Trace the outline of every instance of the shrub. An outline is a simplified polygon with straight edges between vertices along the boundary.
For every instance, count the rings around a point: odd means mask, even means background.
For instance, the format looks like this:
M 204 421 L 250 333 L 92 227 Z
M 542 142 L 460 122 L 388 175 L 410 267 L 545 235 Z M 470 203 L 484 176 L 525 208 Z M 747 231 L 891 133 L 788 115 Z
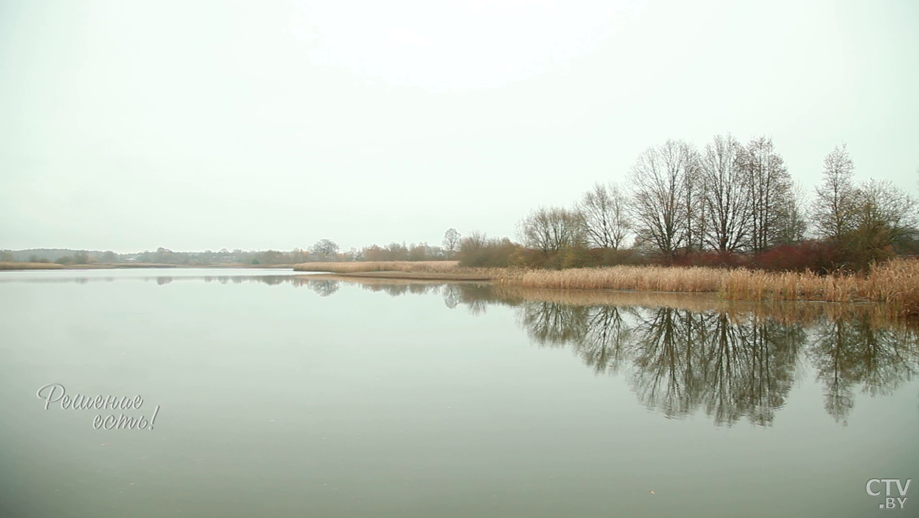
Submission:
M 499 239 L 494 238 L 488 239 L 483 234 L 473 233 L 472 235 L 461 240 L 457 258 L 461 267 L 506 267 L 511 265 L 511 259 L 518 250 L 518 246 L 507 238 Z
M 834 245 L 822 242 L 809 241 L 796 245 L 786 245 L 775 248 L 756 255 L 752 259 L 749 266 L 756 269 L 761 269 L 769 271 L 790 271 L 801 272 L 809 270 L 824 275 L 845 268 L 845 259 Z
M 731 252 L 709 251 L 711 252 L 696 252 L 676 257 L 671 263 L 673 266 L 696 267 L 729 268 L 735 268 L 743 266 L 744 262 L 744 257 L 739 254 Z

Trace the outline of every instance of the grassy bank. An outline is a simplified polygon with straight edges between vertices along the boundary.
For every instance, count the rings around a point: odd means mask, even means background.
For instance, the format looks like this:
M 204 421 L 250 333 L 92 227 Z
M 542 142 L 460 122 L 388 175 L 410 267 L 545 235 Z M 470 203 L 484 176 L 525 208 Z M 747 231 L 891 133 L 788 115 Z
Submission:
M 898 314 L 919 315 L 919 259 L 898 259 L 872 269 L 865 275 L 840 275 L 822 276 L 811 273 L 773 273 L 740 269 L 735 270 L 695 267 L 690 268 L 668 267 L 615 267 L 560 270 L 508 270 L 497 278 L 499 284 L 524 288 L 571 289 L 602 289 L 640 291 L 715 293 L 728 300 L 745 300 L 851 302 L 866 301 L 887 303 Z
M 0 262 L 0 270 L 39 270 L 64 269 L 65 266 L 55 263 L 24 262 Z
M 506 269 L 500 268 L 469 268 L 459 267 L 457 261 L 382 261 L 380 262 L 317 262 L 294 265 L 294 271 L 315 272 L 326 272 L 345 277 L 355 277 L 406 280 L 477 281 L 491 281 L 503 273 Z
M 919 316 L 919 259 L 897 259 L 871 269 L 867 274 L 840 274 L 823 276 L 808 272 L 767 272 L 759 270 L 692 267 L 624 266 L 593 268 L 577 268 L 561 270 L 484 268 L 461 268 L 454 262 L 441 261 L 419 262 L 383 262 L 307 263 L 296 265 L 294 269 L 301 271 L 317 271 L 356 275 L 368 272 L 402 272 L 376 275 L 393 278 L 425 278 L 451 280 L 451 275 L 461 278 L 492 279 L 501 286 L 530 289 L 569 290 L 610 290 L 642 292 L 704 293 L 717 294 L 722 300 L 739 301 L 810 301 L 833 302 L 883 302 L 889 310 L 900 315 Z
M 470 269 L 459 268 L 457 261 L 368 261 L 364 262 L 311 262 L 294 265 L 294 271 L 326 272 L 346 274 L 366 272 L 395 272 L 460 273 Z
M 495 275 L 482 272 L 410 272 L 388 271 L 373 271 L 369 272 L 337 273 L 325 275 L 319 275 L 316 277 L 343 278 L 350 278 L 392 280 L 448 281 L 471 281 L 486 282 L 494 280 Z

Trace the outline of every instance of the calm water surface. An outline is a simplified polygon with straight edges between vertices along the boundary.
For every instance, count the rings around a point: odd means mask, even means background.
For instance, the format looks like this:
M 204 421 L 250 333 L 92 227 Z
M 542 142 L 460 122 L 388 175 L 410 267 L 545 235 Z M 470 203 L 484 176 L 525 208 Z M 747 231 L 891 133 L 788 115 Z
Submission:
M 314 279 L 275 269 L 0 272 L 0 505 L 0 516 L 27 517 L 548 516 L 917 516 L 919 508 L 919 351 L 915 325 L 887 322 L 873 312 L 814 306 L 783 307 L 721 306 L 707 299 L 506 292 L 475 284 L 363 284 Z M 73 394 L 143 397 L 137 410 L 61 409 L 59 401 L 46 409 L 36 390 L 54 382 Z M 913 479 L 903 511 L 879 511 L 885 496 L 869 496 L 864 487 L 871 478 Z M 93 429 L 95 415 L 150 416 L 159 405 L 152 429 Z

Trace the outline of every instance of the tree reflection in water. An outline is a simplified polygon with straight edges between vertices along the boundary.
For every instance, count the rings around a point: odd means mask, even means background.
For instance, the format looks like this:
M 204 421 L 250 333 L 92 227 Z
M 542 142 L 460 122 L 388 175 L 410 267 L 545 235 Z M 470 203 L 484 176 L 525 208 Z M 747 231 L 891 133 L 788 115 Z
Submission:
M 807 325 L 803 322 L 781 322 L 772 318 L 750 314 L 740 317 L 716 309 L 702 312 L 666 307 L 575 306 L 546 301 L 525 302 L 519 310 L 523 327 L 536 344 L 569 345 L 596 372 L 615 372 L 628 363 L 631 386 L 643 404 L 671 418 L 681 418 L 701 409 L 718 424 L 732 425 L 744 417 L 757 426 L 771 425 L 777 410 L 783 407 L 794 382 L 797 363 L 802 355 L 815 368 L 817 378 L 825 385 L 826 411 L 839 422 L 844 422 L 853 404 L 856 388 L 872 396 L 889 394 L 917 372 L 917 333 L 908 326 L 877 327 L 866 314 L 857 318 L 818 319 Z
M 387 283 L 361 281 L 362 288 L 394 295 L 440 293 L 447 308 L 466 307 L 473 315 L 485 312 L 489 304 L 516 307 L 517 321 L 535 345 L 569 348 L 598 375 L 624 373 L 642 404 L 671 418 L 682 418 L 701 410 L 717 424 L 730 426 L 744 418 L 756 426 L 769 426 L 785 403 L 801 367 L 813 366 L 817 378 L 824 386 L 826 411 L 838 422 L 846 423 L 857 390 L 872 396 L 889 394 L 916 374 L 919 361 L 916 326 L 897 322 L 876 323 L 869 312 L 845 311 L 840 315 L 817 313 L 795 314 L 795 308 L 772 306 L 773 314 L 763 314 L 752 308 L 741 312 L 714 304 L 686 309 L 672 306 L 655 307 L 649 302 L 638 304 L 558 302 L 547 296 L 528 300 L 526 294 L 509 295 L 486 284 Z
M 473 283 L 402 282 L 378 279 L 357 281 L 363 289 L 395 296 L 411 294 L 439 294 L 448 308 L 466 307 L 472 314 L 484 313 L 489 305 L 516 307 L 517 321 L 535 345 L 569 348 L 597 374 L 624 374 L 641 403 L 671 418 L 681 418 L 701 410 L 717 424 L 731 425 L 744 418 L 756 425 L 769 426 L 785 403 L 796 376 L 810 366 L 823 387 L 825 409 L 837 422 L 846 423 L 858 392 L 873 396 L 889 395 L 919 371 L 919 343 L 916 322 L 879 321 L 869 307 L 830 311 L 831 305 L 815 313 L 795 313 L 805 305 L 770 306 L 772 313 L 758 311 L 759 306 L 741 311 L 730 305 L 656 302 L 647 295 L 633 294 L 603 295 L 587 292 L 571 297 L 561 292 L 531 294 L 497 290 L 490 285 Z M 306 276 L 211 276 L 199 277 L 158 276 L 145 279 L 164 285 L 174 281 L 199 279 L 224 283 L 258 282 L 273 285 L 288 283 L 307 287 L 324 298 L 335 294 L 344 281 Z M 111 281 L 111 278 L 74 278 L 66 279 L 38 279 L 29 282 L 70 282 Z
M 755 424 L 766 425 L 772 422 L 775 411 L 783 405 L 792 385 L 796 352 L 803 341 L 804 333 L 798 326 L 787 327 L 768 320 L 733 321 L 725 312 L 700 313 L 670 308 L 636 309 L 639 321 L 634 330 L 635 339 L 632 343 L 633 387 L 641 400 L 650 408 L 656 408 L 669 417 L 683 417 L 701 408 L 719 424 L 732 424 L 745 416 Z
M 829 319 L 817 326 L 814 339 L 806 353 L 824 386 L 825 408 L 837 421 L 845 421 L 854 404 L 854 392 L 858 389 L 871 396 L 890 394 L 904 382 L 910 380 L 917 372 L 916 333 L 908 328 L 888 328 L 874 326 L 867 314 L 854 318 L 841 318 Z

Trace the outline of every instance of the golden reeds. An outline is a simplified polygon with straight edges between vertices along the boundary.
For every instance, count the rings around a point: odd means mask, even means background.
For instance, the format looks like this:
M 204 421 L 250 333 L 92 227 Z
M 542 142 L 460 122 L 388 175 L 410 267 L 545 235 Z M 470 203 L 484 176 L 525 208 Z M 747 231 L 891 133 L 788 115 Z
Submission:
M 23 270 L 46 269 L 62 269 L 66 267 L 56 263 L 23 262 L 0 262 L 0 270 Z
M 458 261 L 382 261 L 376 262 L 368 261 L 366 262 L 313 262 L 294 265 L 294 271 L 306 271 L 340 273 L 350 273 L 384 271 L 415 272 L 458 272 Z
M 727 270 L 696 267 L 688 268 L 617 266 L 615 267 L 570 269 L 564 270 L 509 270 L 499 278 L 499 283 L 527 288 L 576 289 L 603 289 L 637 291 L 692 292 L 718 292 L 725 276 L 731 273 Z
M 881 302 L 890 306 L 891 310 L 899 314 L 919 315 L 919 259 L 897 259 L 871 269 L 867 274 L 840 274 L 823 276 L 810 272 L 767 272 L 759 270 L 700 268 L 619 266 L 615 267 L 560 270 L 508 270 L 497 278 L 498 284 L 525 288 L 574 289 L 594 289 L 671 292 L 715 292 L 725 300 L 854 302 L 863 301 Z
M 498 285 L 521 288 L 564 290 L 607 290 L 657 292 L 714 293 L 726 300 L 770 301 L 885 302 L 896 314 L 919 315 L 919 259 L 896 259 L 873 268 L 866 274 L 840 274 L 822 276 L 811 272 L 766 272 L 761 270 L 725 269 L 698 267 L 622 266 L 596 268 L 580 268 L 563 270 L 476 268 L 460 268 L 455 261 L 418 261 L 306 263 L 295 265 L 294 270 L 341 273 L 375 272 L 462 273 L 492 276 Z

